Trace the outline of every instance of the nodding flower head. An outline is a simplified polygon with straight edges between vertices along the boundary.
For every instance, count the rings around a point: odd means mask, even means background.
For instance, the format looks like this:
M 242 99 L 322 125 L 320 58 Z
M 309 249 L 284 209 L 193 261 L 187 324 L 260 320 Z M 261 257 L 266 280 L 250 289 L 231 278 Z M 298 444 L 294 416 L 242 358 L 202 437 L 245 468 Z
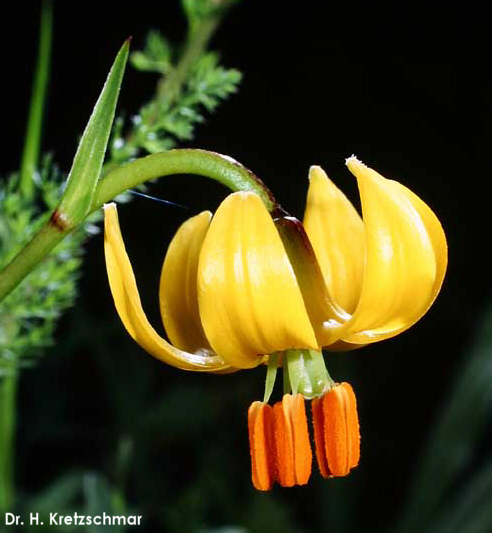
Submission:
M 146 351 L 170 365 L 186 370 L 226 373 L 267 363 L 267 391 L 263 402 L 253 402 L 248 417 L 254 487 L 266 491 L 276 481 L 283 486 L 307 483 L 311 469 L 311 448 L 303 398 L 313 399 L 312 416 L 316 457 L 322 476 L 345 476 L 359 461 L 359 433 L 355 397 L 349 384 L 336 384 L 327 373 L 321 350 L 348 350 L 398 335 L 425 315 L 441 288 L 447 265 L 446 237 L 436 215 L 418 196 L 400 183 L 386 179 L 351 156 L 346 164 L 357 180 L 361 201 L 362 217 L 319 166 L 312 166 L 304 222 L 285 216 L 273 218 L 257 195 L 251 192 L 233 192 L 221 203 L 214 216 L 207 210 L 183 223 L 170 243 L 162 269 L 159 291 L 160 309 L 168 340 L 160 336 L 148 321 L 142 307 L 133 271 L 123 242 L 115 203 L 105 205 L 105 252 L 108 277 L 116 308 L 127 331 Z M 283 365 L 286 395 L 272 409 L 267 403 L 278 365 Z

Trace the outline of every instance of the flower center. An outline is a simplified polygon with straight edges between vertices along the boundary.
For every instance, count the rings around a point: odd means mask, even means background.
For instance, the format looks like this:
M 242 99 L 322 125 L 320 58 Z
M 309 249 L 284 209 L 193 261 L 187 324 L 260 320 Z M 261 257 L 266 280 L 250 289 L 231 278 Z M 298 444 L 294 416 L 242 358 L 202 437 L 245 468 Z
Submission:
M 248 413 L 248 422 L 253 484 L 259 490 L 270 490 L 276 480 L 283 487 L 307 484 L 311 473 L 312 453 L 304 399 L 313 399 L 311 409 L 315 448 L 315 454 L 320 472 L 323 477 L 346 476 L 359 462 L 360 437 L 356 401 L 352 388 L 348 383 L 336 384 L 329 375 L 321 352 L 307 349 L 295 349 L 269 355 L 264 400 L 253 402 Z M 274 387 L 277 371 L 281 363 L 283 367 L 284 391 L 283 398 L 271 407 L 268 403 Z

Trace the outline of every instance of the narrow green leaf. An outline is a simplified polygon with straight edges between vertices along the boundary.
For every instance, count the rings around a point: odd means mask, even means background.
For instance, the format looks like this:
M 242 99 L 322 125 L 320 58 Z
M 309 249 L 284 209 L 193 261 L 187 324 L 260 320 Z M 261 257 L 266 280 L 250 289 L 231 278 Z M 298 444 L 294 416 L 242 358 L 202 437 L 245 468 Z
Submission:
M 427 533 L 461 533 L 465 531 L 468 533 L 489 533 L 492 529 L 491 495 L 492 493 L 492 458 L 472 479 L 465 488 L 460 487 L 458 495 L 447 503 L 443 511 L 442 510 Z
M 431 433 L 428 445 L 415 476 L 404 512 L 395 531 L 399 533 L 411 533 L 424 530 L 447 495 L 452 485 L 467 466 L 473 456 L 476 444 L 492 414 L 492 330 L 490 326 L 492 319 L 492 307 L 484 314 L 484 320 L 478 332 L 474 343 L 465 354 L 463 365 L 460 369 L 450 395 Z
M 127 528 L 124 524 L 125 520 L 122 518 L 126 515 L 117 515 L 114 509 L 112 501 L 112 491 L 110 486 L 104 477 L 99 474 L 93 473 L 84 474 L 83 485 L 83 489 L 85 504 L 84 515 L 92 517 L 103 516 L 105 512 L 108 516 L 117 517 L 115 522 L 111 526 L 111 530 L 115 533 L 121 533 Z M 93 524 L 87 526 L 86 533 L 98 533 L 108 531 L 108 525 L 91 523 Z
M 17 388 L 17 374 L 14 369 L 7 375 L 0 378 L 0 509 L 1 513 L 8 512 L 14 499 L 13 471 L 15 432 L 16 423 L 15 400 Z
M 71 227 L 82 221 L 89 211 L 97 181 L 99 177 L 114 117 L 116 105 L 128 56 L 130 40 L 127 40 L 119 51 L 81 139 L 67 180 L 67 184 L 61 201 L 58 208 L 58 214 L 63 217 L 64 225 Z
M 79 496 L 82 488 L 83 473 L 70 471 L 63 474 L 54 481 L 47 487 L 31 499 L 26 507 L 34 512 L 38 512 L 44 516 L 49 516 L 49 513 L 55 510 L 63 514 L 63 511 L 74 504 Z
M 32 92 L 25 138 L 20 171 L 20 188 L 23 194 L 28 198 L 32 197 L 34 189 L 34 183 L 33 179 L 38 163 L 40 147 L 43 111 L 49 75 L 51 54 L 52 28 L 53 14 L 52 4 L 50 0 L 45 0 L 42 5 L 40 28 L 39 49 L 36 70 L 33 82 Z

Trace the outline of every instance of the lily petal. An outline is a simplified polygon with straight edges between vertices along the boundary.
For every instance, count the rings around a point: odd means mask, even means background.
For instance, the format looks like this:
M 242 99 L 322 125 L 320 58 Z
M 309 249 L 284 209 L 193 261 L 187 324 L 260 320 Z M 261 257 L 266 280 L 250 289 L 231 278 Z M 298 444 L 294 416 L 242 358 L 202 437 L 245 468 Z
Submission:
M 142 308 L 137 286 L 132 268 L 125 248 L 120 229 L 116 205 L 112 203 L 104 206 L 104 216 L 105 230 L 104 243 L 107 271 L 111 290 L 117 311 L 125 327 L 129 333 L 139 345 L 152 355 L 170 365 L 184 370 L 207 371 L 222 371 L 230 367 L 223 360 L 216 355 L 212 356 L 199 353 L 192 354 L 178 349 L 159 336 L 148 321 Z
M 199 314 L 197 291 L 197 276 L 199 255 L 212 215 L 209 211 L 205 211 L 189 219 L 181 225 L 172 240 L 168 248 L 161 273 L 159 295 L 161 314 L 166 332 L 172 344 L 180 349 L 194 353 L 198 350 L 211 350 L 209 343 L 204 333 Z
M 320 166 L 311 166 L 309 173 L 310 186 L 308 190 L 306 208 L 304 218 L 304 226 L 314 250 L 322 272 L 325 283 L 333 300 L 348 313 L 353 314 L 360 296 L 364 269 L 365 251 L 364 226 L 360 216 L 345 195 L 331 181 Z
M 314 330 L 318 341 L 321 346 L 332 345 L 339 337 L 340 326 L 350 319 L 350 315 L 344 312 L 333 300 L 325 283 L 324 278 L 314 251 L 303 226 L 298 220 L 291 217 L 276 218 L 274 222 L 278 231 L 294 271 Z
M 247 192 L 240 192 L 229 195 L 222 203 L 213 218 L 203 244 L 198 267 L 198 295 L 200 315 L 206 336 L 214 350 L 228 363 L 238 368 L 251 368 L 265 361 L 263 355 L 290 348 L 318 346 L 295 275 L 272 219 L 258 196 Z
M 410 201 L 421 217 L 432 243 L 435 255 L 436 263 L 436 274 L 431 295 L 428 302 L 428 308 L 432 305 L 440 290 L 446 273 L 448 258 L 447 240 L 443 229 L 438 219 L 431 209 L 413 192 L 396 181 L 391 183 L 395 188 L 400 189 L 401 193 L 407 196 Z
M 347 159 L 347 166 L 357 179 L 360 193 L 366 240 L 366 261 L 360 298 L 351 320 L 346 324 L 342 339 L 351 343 L 369 343 L 391 337 L 410 327 L 426 312 L 436 296 L 442 283 L 446 267 L 447 251 L 445 235 L 437 218 L 431 210 L 407 188 L 396 182 L 386 179 L 360 162 L 354 157 Z

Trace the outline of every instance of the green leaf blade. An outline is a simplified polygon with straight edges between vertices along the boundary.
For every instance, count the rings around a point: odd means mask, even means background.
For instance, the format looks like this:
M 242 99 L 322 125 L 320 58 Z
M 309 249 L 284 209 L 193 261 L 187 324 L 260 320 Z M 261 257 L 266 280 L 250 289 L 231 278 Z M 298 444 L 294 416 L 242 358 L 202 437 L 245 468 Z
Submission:
M 101 170 L 114 118 L 116 106 L 129 51 L 130 40 L 126 40 L 118 53 L 80 141 L 67 181 L 66 187 L 57 211 L 66 218 L 70 226 L 74 226 L 84 219 L 89 210 L 94 192 Z
M 51 57 L 51 48 L 53 28 L 53 9 L 51 1 L 44 1 L 42 5 L 40 27 L 39 50 L 35 75 L 34 77 L 22 158 L 20 172 L 20 186 L 22 193 L 30 199 L 34 193 L 34 175 L 37 169 L 40 149 L 42 122 L 50 69 Z
M 427 447 L 421 460 L 411 487 L 406 506 L 395 529 L 396 533 L 411 533 L 425 530 L 425 526 L 431 521 L 447 497 L 453 485 L 469 465 L 475 451 L 477 443 L 481 437 L 492 413 L 492 359 L 490 355 L 492 347 L 492 331 L 490 327 L 492 307 L 487 310 L 483 322 L 477 331 L 476 337 L 463 362 L 449 396 L 441 411 L 441 415 L 433 427 Z
M 430 529 L 425 533 L 459 533 L 465 531 L 468 533 L 489 533 L 492 529 L 492 514 L 490 511 L 490 495 L 492 492 L 492 459 L 489 459 L 487 463 L 474 475 L 467 485 L 459 488 L 458 493 L 453 499 L 450 498 L 447 504 L 437 517 Z

